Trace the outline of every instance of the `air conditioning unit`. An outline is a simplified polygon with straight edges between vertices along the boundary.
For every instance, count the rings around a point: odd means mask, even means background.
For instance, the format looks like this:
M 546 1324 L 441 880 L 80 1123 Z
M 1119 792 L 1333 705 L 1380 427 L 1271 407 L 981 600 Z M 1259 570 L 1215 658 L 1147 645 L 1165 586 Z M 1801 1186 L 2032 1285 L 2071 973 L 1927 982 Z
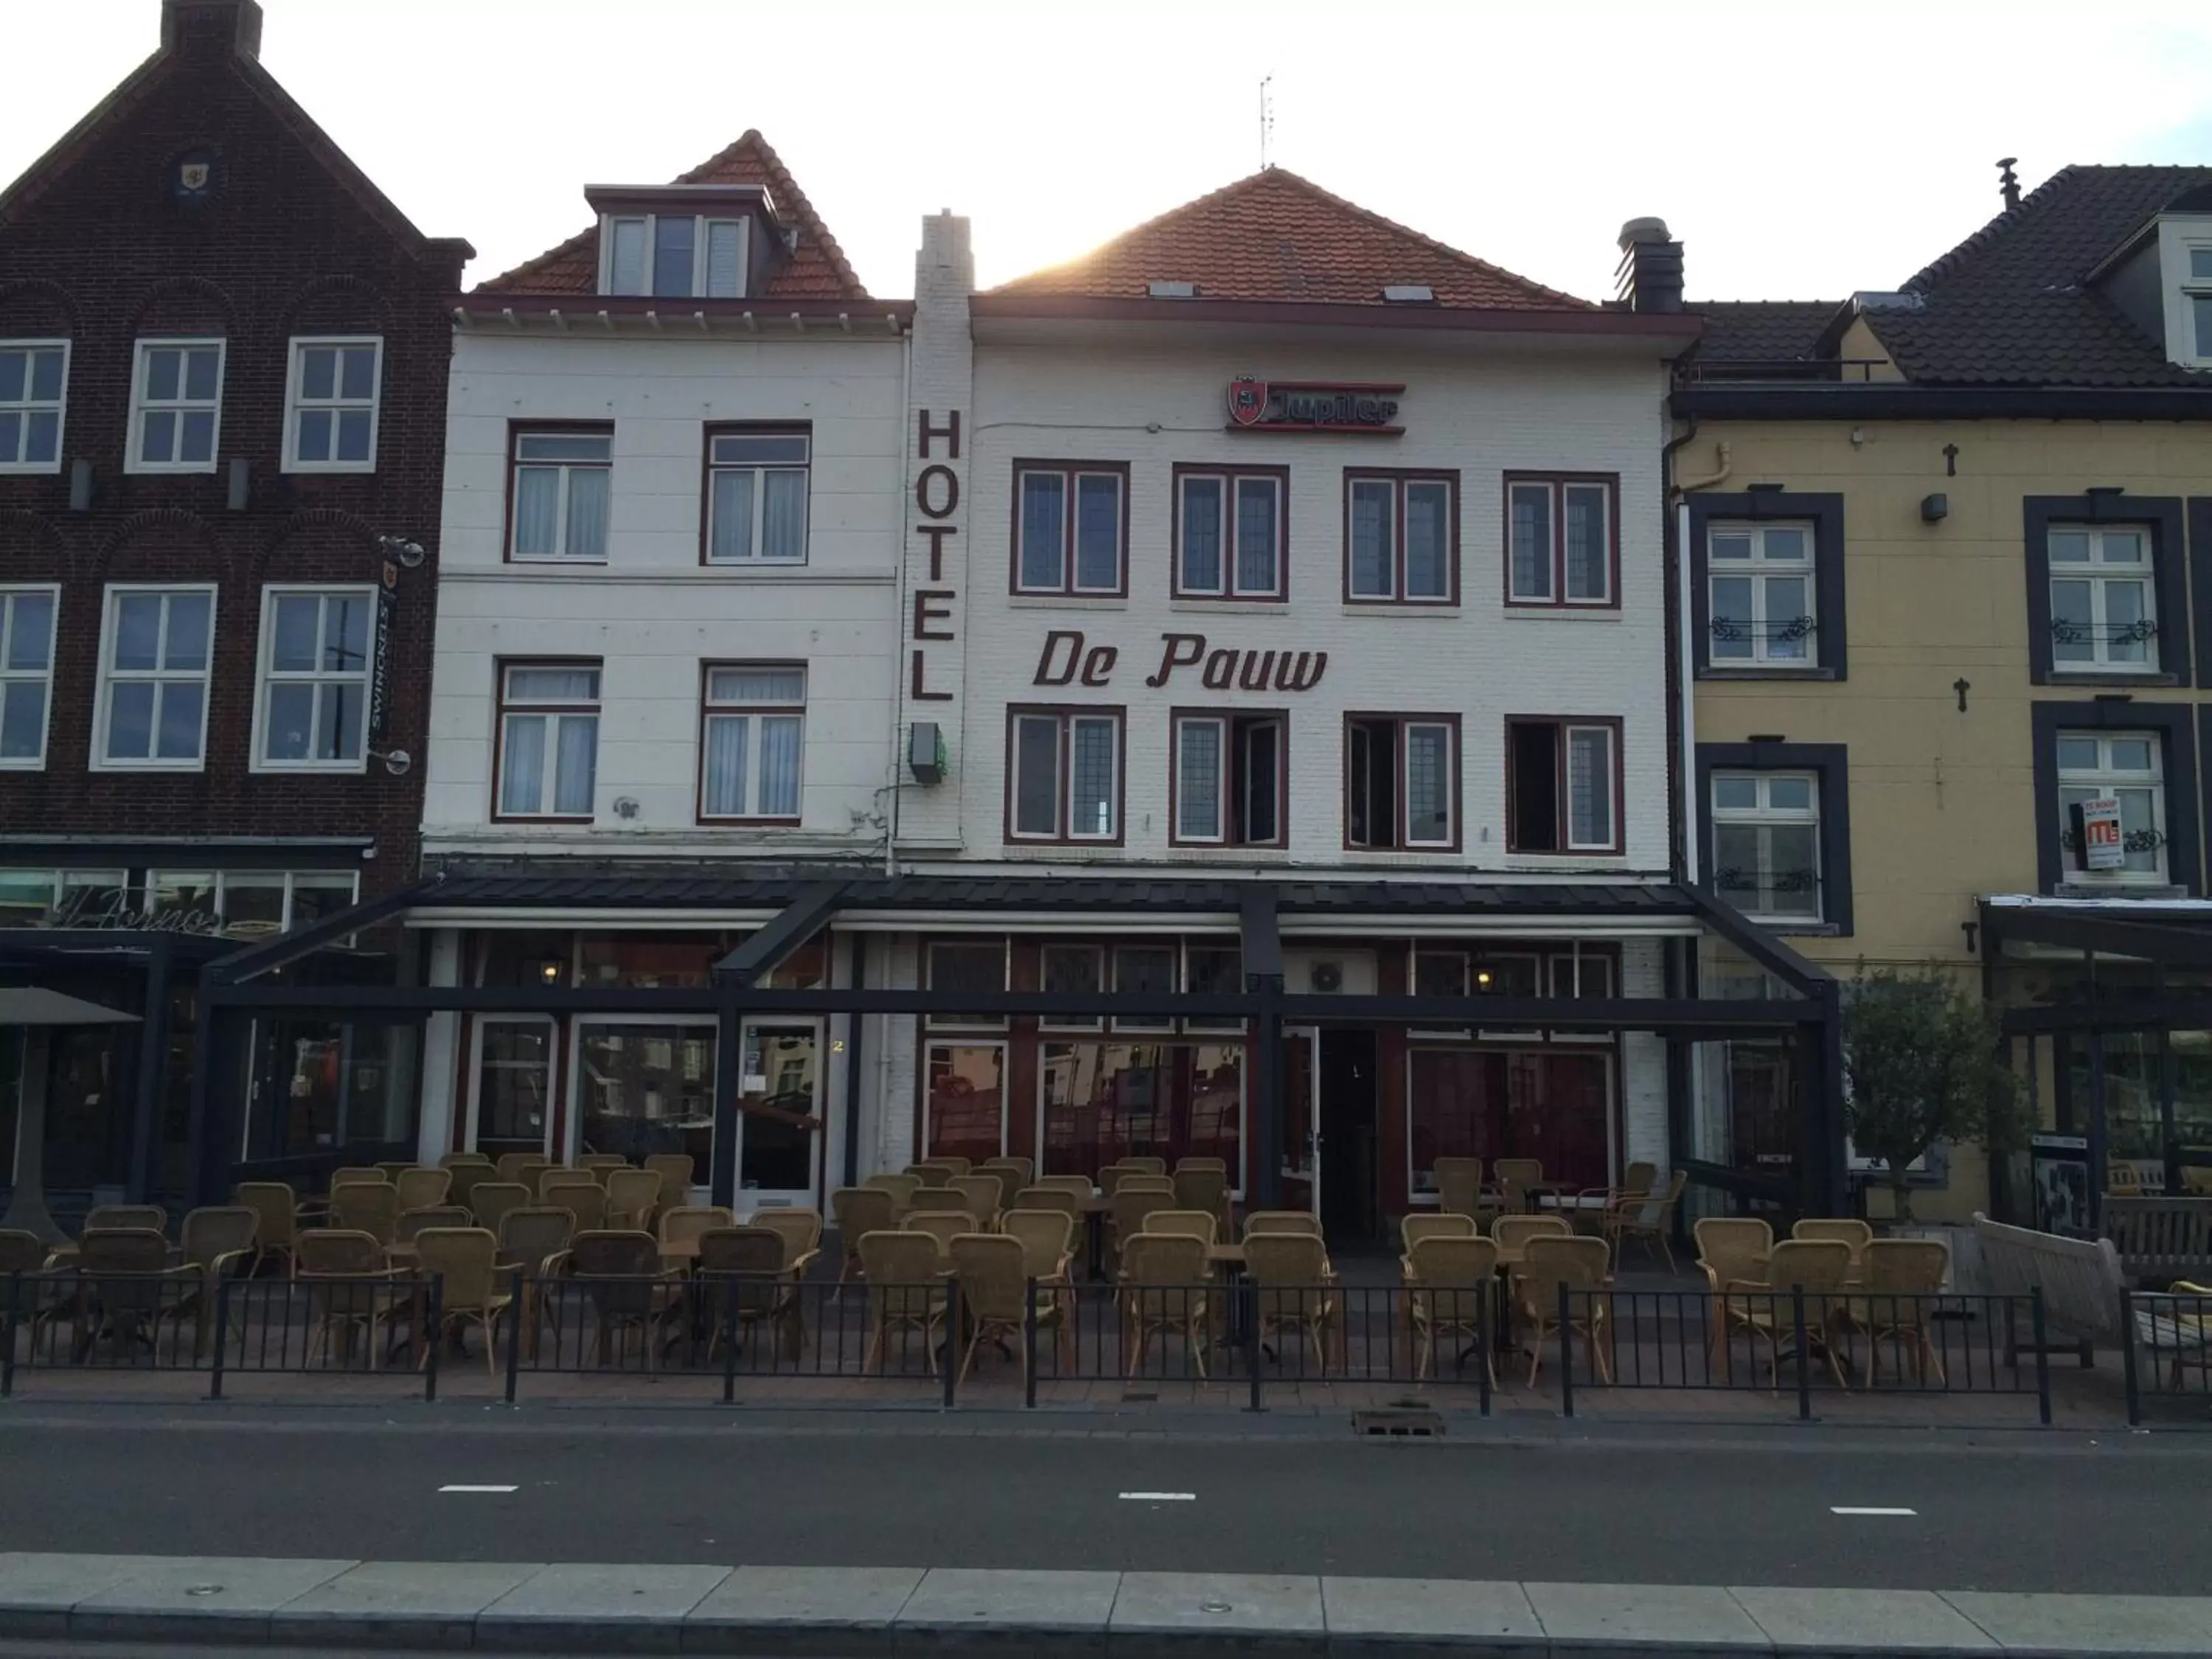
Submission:
M 1377 980 L 1374 953 L 1362 951 L 1285 951 L 1285 988 L 1291 994 L 1370 995 L 1375 993 Z

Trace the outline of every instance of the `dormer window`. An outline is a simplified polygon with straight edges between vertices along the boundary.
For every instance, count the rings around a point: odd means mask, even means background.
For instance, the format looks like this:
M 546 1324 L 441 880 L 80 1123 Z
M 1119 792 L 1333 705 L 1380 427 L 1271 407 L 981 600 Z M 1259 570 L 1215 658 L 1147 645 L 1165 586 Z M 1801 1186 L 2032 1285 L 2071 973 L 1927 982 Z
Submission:
M 2212 367 L 2212 243 L 2189 247 L 2183 289 L 2190 314 L 2191 343 L 2197 362 Z
M 602 291 L 610 295 L 682 298 L 738 298 L 745 296 L 747 222 L 741 218 L 720 218 L 694 214 L 653 214 L 604 216 L 601 226 Z

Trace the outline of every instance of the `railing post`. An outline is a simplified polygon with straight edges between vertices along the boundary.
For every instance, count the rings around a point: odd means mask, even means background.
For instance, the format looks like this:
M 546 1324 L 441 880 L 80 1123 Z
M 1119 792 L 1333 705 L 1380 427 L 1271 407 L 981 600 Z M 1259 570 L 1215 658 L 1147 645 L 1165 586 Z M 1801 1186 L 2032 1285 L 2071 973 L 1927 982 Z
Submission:
M 417 1340 L 423 1343 L 424 1396 L 425 1403 L 435 1401 L 442 1340 L 442 1303 L 443 1275 L 433 1274 L 428 1287 L 424 1328 L 417 1332 Z
M 1810 1421 L 1812 1418 L 1808 1333 L 1807 1329 L 1804 1288 L 1801 1285 L 1792 1285 L 1791 1291 L 1797 1373 L 1799 1421 Z
M 2048 1428 L 2052 1423 L 2052 1406 L 2046 1337 L 2046 1313 L 2043 1289 L 2039 1283 L 2031 1286 L 2032 1328 L 2035 1349 L 2035 1370 L 2040 1425 Z
M 2136 1347 L 2136 1335 L 2132 1293 L 2124 1288 L 2120 1291 L 2120 1303 L 2124 1385 L 2127 1420 L 2131 1428 L 2141 1424 L 2141 1406 Z
M 1491 1343 L 1491 1330 L 1495 1305 L 1496 1285 L 1494 1282 L 1476 1287 L 1475 1356 L 1478 1375 L 1480 1414 L 1486 1419 L 1492 1414 L 1492 1405 Z
M 1025 1296 L 1023 1331 L 1025 1408 L 1034 1408 L 1036 1403 L 1036 1344 L 1038 1313 L 1038 1282 L 1034 1277 L 1025 1277 Z
M 722 1404 L 734 1405 L 738 1350 L 738 1333 L 736 1322 L 737 1303 L 739 1282 L 735 1276 L 725 1279 L 719 1316 L 719 1333 L 724 1346 Z
M 957 1382 L 956 1366 L 963 1297 L 958 1280 L 955 1279 L 948 1283 L 945 1294 L 946 1302 L 944 1345 L 942 1348 L 942 1406 L 945 1410 L 954 1408 Z
M 1571 1419 L 1575 1414 L 1574 1407 L 1571 1316 L 1571 1290 L 1565 1280 L 1562 1279 L 1557 1284 L 1557 1312 L 1562 1391 L 1563 1416 Z
M 519 1266 L 513 1270 L 508 1313 L 509 1316 L 504 1383 L 504 1402 L 511 1407 L 516 1403 L 518 1390 L 520 1339 L 526 1324 L 535 1336 L 535 1320 L 526 1322 L 523 1313 L 526 1293 L 526 1280 L 523 1269 Z
M 210 1401 L 221 1400 L 226 1362 L 231 1281 L 226 1274 L 217 1278 L 215 1314 L 216 1324 L 215 1340 L 210 1372 Z
M 1248 1410 L 1256 1414 L 1264 1411 L 1261 1361 L 1263 1348 L 1261 1332 L 1259 1290 L 1256 1283 L 1248 1277 L 1239 1282 L 1236 1292 L 1244 1314 L 1246 1356 L 1249 1383 Z
M 0 1400 L 12 1396 L 15 1364 L 15 1354 L 16 1334 L 20 1322 L 22 1273 L 19 1269 L 10 1273 L 3 1317 L 0 1317 Z

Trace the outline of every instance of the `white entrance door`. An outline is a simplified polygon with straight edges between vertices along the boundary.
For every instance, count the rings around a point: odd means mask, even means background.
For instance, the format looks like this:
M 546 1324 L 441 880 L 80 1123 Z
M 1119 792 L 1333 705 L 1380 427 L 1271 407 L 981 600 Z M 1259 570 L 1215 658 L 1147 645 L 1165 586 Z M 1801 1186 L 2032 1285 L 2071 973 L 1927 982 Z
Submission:
M 824 1045 L 819 1020 L 761 1018 L 743 1022 L 737 1130 L 738 1139 L 737 1208 L 742 1215 L 763 1207 L 818 1207 L 823 1141 Z
M 1279 1127 L 1281 1203 L 1285 1209 L 1305 1210 L 1319 1217 L 1322 1176 L 1319 1124 L 1319 1030 L 1308 1027 L 1287 1027 L 1283 1033 L 1282 1117 Z

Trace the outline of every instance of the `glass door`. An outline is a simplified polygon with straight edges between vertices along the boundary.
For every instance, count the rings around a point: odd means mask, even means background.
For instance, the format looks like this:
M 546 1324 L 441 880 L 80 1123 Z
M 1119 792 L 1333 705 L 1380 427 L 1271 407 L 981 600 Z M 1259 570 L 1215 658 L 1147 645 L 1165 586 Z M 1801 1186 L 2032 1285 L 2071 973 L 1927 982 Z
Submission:
M 1282 1115 L 1279 1132 L 1281 1207 L 1320 1214 L 1321 1182 L 1319 1119 L 1319 1031 L 1317 1028 L 1285 1028 L 1283 1033 Z
M 817 1208 L 823 1120 L 822 1037 L 818 1021 L 747 1021 L 743 1024 L 737 1133 L 738 1137 L 738 1179 L 739 1211 L 793 1206 Z

